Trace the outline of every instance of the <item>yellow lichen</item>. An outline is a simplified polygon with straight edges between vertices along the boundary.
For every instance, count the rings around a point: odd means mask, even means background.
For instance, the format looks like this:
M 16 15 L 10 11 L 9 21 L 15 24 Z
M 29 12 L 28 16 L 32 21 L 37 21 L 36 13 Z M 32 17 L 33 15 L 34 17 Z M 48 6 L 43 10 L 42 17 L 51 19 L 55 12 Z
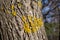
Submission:
M 24 27 L 25 32 L 30 33 L 31 33 L 31 29 L 27 27 Z
M 37 32 L 39 28 L 37 25 L 36 28 Z
M 29 23 L 27 21 L 24 25 L 24 28 L 25 32 L 30 33 L 31 33 L 31 29 L 29 27 Z
M 38 1 L 38 7 L 42 8 L 42 4 L 41 1 Z
M 22 19 L 25 23 L 26 21 L 26 17 L 24 16 L 22 16 Z
M 11 8 L 13 11 L 14 9 L 14 5 L 12 3 Z
M 12 13 L 13 16 L 16 16 L 17 12 L 16 14 L 16 11 L 13 10 Z
M 28 14 L 28 18 L 31 23 L 32 20 L 32 16 L 29 16 Z
M 29 22 L 26 22 L 26 20 L 27 20 L 25 16 L 24 16 L 22 17 L 25 23 L 24 24 L 24 28 L 25 32 L 29 33 L 38 31 L 43 24 L 42 18 L 37 18 L 34 16 L 35 17 L 29 16 L 28 17 Z
M 18 15 L 17 14 L 17 13 L 14 9 L 14 4 L 12 4 L 11 7 L 11 12 L 12 10 L 11 14 L 14 16 Z
M 37 19 L 37 21 L 38 25 L 36 26 L 40 26 L 44 24 L 43 23 L 42 18 L 41 18 Z
M 37 31 L 35 27 L 32 27 L 32 32 L 36 32 Z
M 37 25 L 37 18 L 36 17 L 32 17 L 34 18 L 34 23 L 36 27 Z
M 32 22 L 30 22 L 32 27 L 35 27 L 35 24 Z
M 25 21 L 24 26 L 28 26 L 29 28 L 29 24 L 30 23 L 26 22 Z
M 20 3 L 18 3 L 18 7 L 22 7 L 22 4 Z

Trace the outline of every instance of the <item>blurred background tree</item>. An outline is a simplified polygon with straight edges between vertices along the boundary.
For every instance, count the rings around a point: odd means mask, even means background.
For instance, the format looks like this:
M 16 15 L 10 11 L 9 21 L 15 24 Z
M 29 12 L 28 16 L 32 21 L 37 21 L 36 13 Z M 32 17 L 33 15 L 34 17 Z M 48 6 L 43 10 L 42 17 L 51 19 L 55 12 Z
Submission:
M 42 11 L 44 18 L 45 26 L 47 35 L 49 40 L 59 40 L 59 31 L 60 33 L 59 29 L 60 22 L 59 24 L 59 22 L 60 18 L 59 20 L 60 10 L 60 0 L 42 0 L 42 2 L 43 6 Z

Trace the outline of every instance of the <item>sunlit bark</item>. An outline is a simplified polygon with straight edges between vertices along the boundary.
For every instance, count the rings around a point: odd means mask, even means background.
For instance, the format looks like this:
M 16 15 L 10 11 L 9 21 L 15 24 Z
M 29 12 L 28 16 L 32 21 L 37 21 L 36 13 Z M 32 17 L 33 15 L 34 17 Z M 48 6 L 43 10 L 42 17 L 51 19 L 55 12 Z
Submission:
M 42 5 L 40 6 L 41 3 L 38 3 L 38 1 L 35 1 L 35 0 L 19 0 L 17 1 L 17 0 L 2 0 L 0 1 L 0 5 L 2 5 L 0 6 L 0 34 L 1 36 L 0 37 L 1 37 L 1 40 L 47 40 L 47 37 L 45 32 L 44 24 L 41 24 L 41 25 L 37 31 L 34 32 L 25 32 L 25 30 L 24 30 L 24 24 L 25 23 L 22 18 L 24 16 L 26 17 L 27 20 L 26 21 L 29 23 L 29 27 L 32 26 L 29 20 L 28 15 L 34 18 L 34 16 L 39 19 L 41 18 L 42 19 L 41 7 L 42 7 Z M 43 23 L 43 20 L 42 23 Z M 31 29 L 30 30 L 32 31 Z M 24 20 L 25 20 L 25 19 Z M 33 22 L 33 21 L 32 21 Z

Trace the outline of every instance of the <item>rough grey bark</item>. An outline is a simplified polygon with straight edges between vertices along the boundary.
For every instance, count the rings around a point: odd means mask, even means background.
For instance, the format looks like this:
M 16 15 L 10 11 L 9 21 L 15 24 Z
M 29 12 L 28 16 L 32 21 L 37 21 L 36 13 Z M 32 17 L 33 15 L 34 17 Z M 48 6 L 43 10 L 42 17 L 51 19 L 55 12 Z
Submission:
M 45 29 L 43 25 L 42 26 L 37 32 L 33 33 L 28 33 L 24 32 L 23 25 L 23 21 L 21 19 L 22 15 L 26 15 L 25 16 L 29 15 L 34 16 L 35 15 L 37 17 L 42 17 L 41 10 L 42 9 L 38 7 L 37 4 L 34 3 L 35 1 L 37 3 L 37 1 L 33 0 L 17 0 L 19 1 L 14 0 L 10 1 L 12 0 L 0 0 L 0 6 L 1 4 L 0 9 L 0 34 L 1 40 L 47 40 L 47 35 L 46 37 Z M 11 12 L 11 8 L 10 7 L 13 3 L 14 5 L 14 9 L 17 13 L 16 16 L 12 15 Z M 22 3 L 23 7 L 18 7 L 17 5 L 18 3 Z M 8 11 L 10 12 L 6 12 L 6 10 Z M 32 13 L 31 14 L 31 12 L 32 12 Z

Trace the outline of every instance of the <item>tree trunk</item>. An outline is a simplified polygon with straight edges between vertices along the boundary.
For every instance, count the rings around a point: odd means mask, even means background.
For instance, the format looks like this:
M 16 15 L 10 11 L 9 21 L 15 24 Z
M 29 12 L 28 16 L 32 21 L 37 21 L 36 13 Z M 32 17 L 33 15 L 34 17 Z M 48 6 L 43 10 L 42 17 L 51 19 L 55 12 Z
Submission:
M 41 6 L 42 8 L 41 1 L 41 0 L 40 1 L 36 0 L 38 1 L 32 0 L 0 0 L 0 40 L 47 40 L 47 37 L 45 31 L 44 25 L 42 19 Z

